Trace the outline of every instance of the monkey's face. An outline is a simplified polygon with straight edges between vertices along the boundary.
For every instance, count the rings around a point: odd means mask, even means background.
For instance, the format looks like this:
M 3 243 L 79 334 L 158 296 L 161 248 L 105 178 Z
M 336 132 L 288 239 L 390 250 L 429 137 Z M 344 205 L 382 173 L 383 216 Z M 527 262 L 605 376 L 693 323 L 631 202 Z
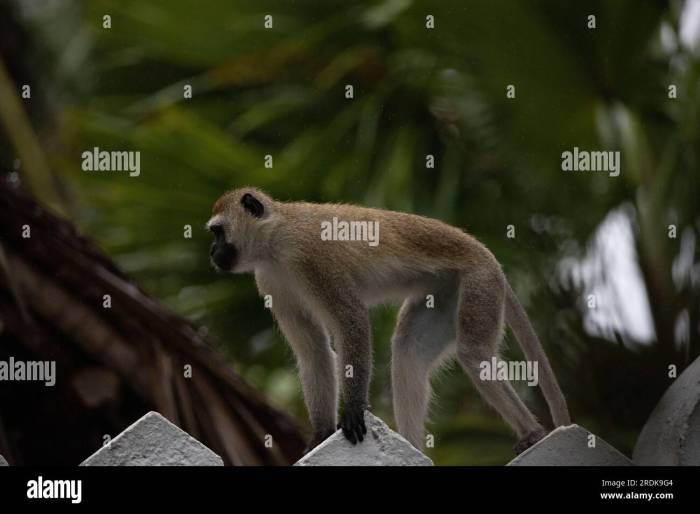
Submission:
M 236 264 L 238 253 L 235 246 L 227 241 L 225 232 L 224 223 L 213 223 L 208 226 L 214 237 L 214 241 L 211 246 L 210 251 L 210 255 L 211 261 L 218 270 L 225 271 L 233 271 Z
M 210 251 L 211 262 L 218 270 L 226 272 L 249 272 L 253 270 L 255 263 L 260 257 L 259 247 L 263 246 L 262 237 L 268 213 L 263 203 L 265 199 L 263 194 L 254 190 L 244 191 L 227 192 L 215 203 L 212 217 L 207 224 L 207 228 L 212 234 L 214 238 Z

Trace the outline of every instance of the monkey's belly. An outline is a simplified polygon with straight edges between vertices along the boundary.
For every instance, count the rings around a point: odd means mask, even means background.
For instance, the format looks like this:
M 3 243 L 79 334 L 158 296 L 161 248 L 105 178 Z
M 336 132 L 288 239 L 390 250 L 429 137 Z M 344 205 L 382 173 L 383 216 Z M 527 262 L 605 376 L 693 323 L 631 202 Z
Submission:
M 410 297 L 429 294 L 435 294 L 447 288 L 456 287 L 457 282 L 456 272 L 446 271 L 442 272 L 404 272 L 400 274 L 391 273 L 381 276 L 375 276 L 373 280 L 366 280 L 359 286 L 362 293 L 362 299 L 366 306 L 370 306 L 388 303 L 396 303 Z

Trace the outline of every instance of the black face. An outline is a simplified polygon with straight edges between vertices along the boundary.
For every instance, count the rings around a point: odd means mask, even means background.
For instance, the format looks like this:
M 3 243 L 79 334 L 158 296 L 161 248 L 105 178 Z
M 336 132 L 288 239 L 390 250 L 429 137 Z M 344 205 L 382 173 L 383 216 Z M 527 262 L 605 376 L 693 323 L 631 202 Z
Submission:
M 211 247 L 210 252 L 211 259 L 217 268 L 223 271 L 230 271 L 236 262 L 237 256 L 237 252 L 235 247 L 226 241 L 223 227 L 220 225 L 211 225 L 209 230 L 214 234 L 215 240 Z

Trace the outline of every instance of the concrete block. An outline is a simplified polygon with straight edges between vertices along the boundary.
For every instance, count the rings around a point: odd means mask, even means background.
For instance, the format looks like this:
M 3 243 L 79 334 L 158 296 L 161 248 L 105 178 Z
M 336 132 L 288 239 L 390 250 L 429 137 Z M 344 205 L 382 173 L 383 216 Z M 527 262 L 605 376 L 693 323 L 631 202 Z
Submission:
M 339 430 L 307 454 L 294 465 L 298 466 L 429 466 L 433 465 L 432 461 L 425 455 L 410 444 L 405 438 L 393 431 L 381 420 L 370 413 L 365 412 L 365 421 L 367 428 L 367 434 L 363 442 L 352 445 Z
M 208 448 L 162 416 L 156 412 L 149 412 L 122 432 L 109 443 L 84 461 L 80 466 L 222 466 L 223 462 L 221 458 Z
M 595 436 L 593 448 L 589 446 L 591 433 L 578 425 L 574 424 L 568 426 L 558 427 L 544 438 L 511 461 L 507 466 L 627 466 L 633 464 L 628 458 L 599 437 Z
M 700 466 L 700 358 L 698 358 L 682 372 L 666 391 L 652 412 L 639 436 L 633 452 L 634 464 L 649 466 L 676 466 L 680 465 L 693 466 Z
M 0 466 L 9 466 L 8 462 L 6 461 L 2 455 L 0 455 Z

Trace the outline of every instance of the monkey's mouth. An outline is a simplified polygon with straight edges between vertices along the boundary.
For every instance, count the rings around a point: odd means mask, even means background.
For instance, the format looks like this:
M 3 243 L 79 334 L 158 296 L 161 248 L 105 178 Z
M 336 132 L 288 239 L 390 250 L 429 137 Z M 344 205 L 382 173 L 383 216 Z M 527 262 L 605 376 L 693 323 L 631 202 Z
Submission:
M 211 261 L 215 268 L 220 271 L 231 271 L 237 262 L 237 252 L 234 246 L 229 244 L 221 244 L 213 243 L 210 252 Z

